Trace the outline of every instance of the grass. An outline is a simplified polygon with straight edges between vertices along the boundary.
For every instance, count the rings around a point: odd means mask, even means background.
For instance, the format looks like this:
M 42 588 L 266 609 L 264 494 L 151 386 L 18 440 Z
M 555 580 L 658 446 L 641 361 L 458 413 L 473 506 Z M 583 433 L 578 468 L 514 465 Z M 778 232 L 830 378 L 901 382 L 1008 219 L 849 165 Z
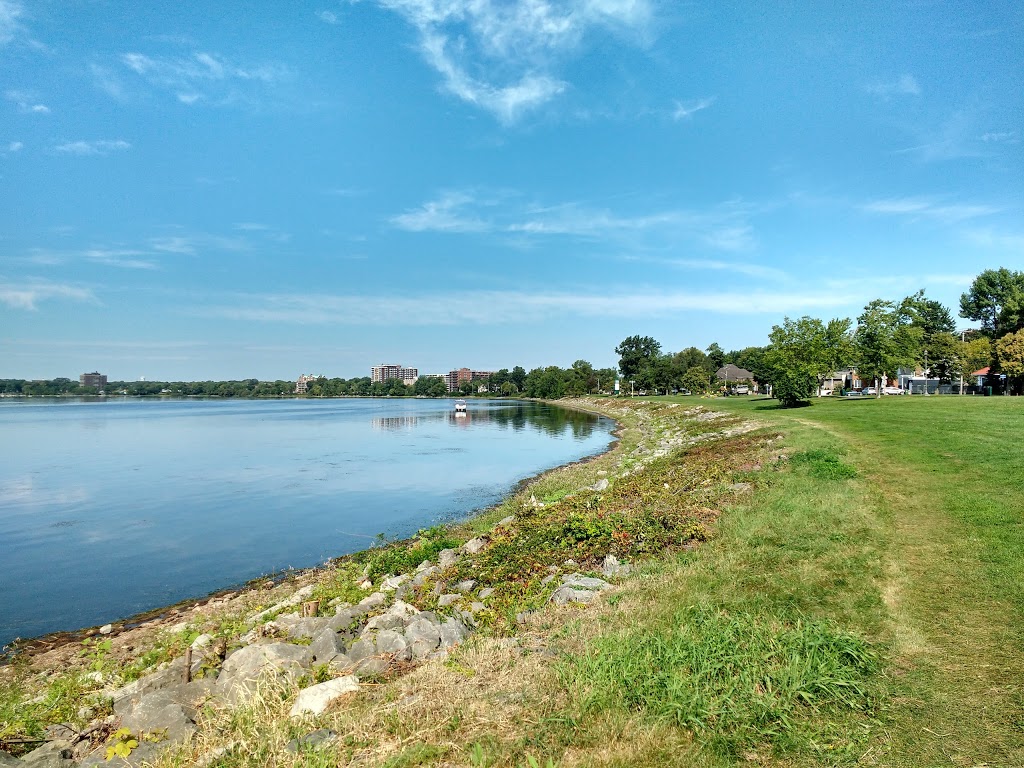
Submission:
M 875 743 L 878 764 L 899 766 L 948 765 L 1024 766 L 1024 560 L 1024 456 L 1019 441 L 1024 425 L 1024 402 L 1018 398 L 936 397 L 887 398 L 856 401 L 821 399 L 802 409 L 778 410 L 772 400 L 728 398 L 718 405 L 737 415 L 758 415 L 796 434 L 829 434 L 842 444 L 865 481 L 871 507 L 887 541 L 883 574 L 878 587 L 885 601 L 892 656 L 888 669 L 894 692 L 888 706 L 886 736 Z
M 676 398 L 650 404 L 585 400 L 586 407 L 606 409 L 624 425 L 622 440 L 612 454 L 546 474 L 501 505 L 451 531 L 429 531 L 412 541 L 369 552 L 318 576 L 316 596 L 323 600 L 357 597 L 355 582 L 367 568 L 375 574 L 415 567 L 428 550 L 487 531 L 492 546 L 444 573 L 445 580 L 469 578 L 497 587 L 480 632 L 446 659 L 364 687 L 359 696 L 311 721 L 291 722 L 286 715 L 294 691 L 271 691 L 247 710 L 209 711 L 199 743 L 160 757 L 157 768 L 187 765 L 211 749 L 233 745 L 210 765 L 549 766 L 907 766 L 1024 766 L 1024 558 L 1024 458 L 1014 442 L 1024 426 L 1024 400 L 936 397 L 814 402 L 809 408 L 780 411 L 772 400 Z M 633 562 L 634 574 L 589 607 L 546 605 L 555 583 L 542 583 L 549 571 L 596 570 L 607 552 Z M 330 727 L 340 735 L 334 746 L 288 752 L 287 742 L 317 727 Z M 37 682 L 0 698 L 0 722 L 21 710 L 6 704 L 39 692 Z M 431 581 L 409 599 L 430 608 Z M 611 482 L 601 493 L 582 489 L 602 476 Z M 515 525 L 493 529 L 507 514 L 516 516 Z M 721 415 L 696 412 L 697 405 L 720 409 Z

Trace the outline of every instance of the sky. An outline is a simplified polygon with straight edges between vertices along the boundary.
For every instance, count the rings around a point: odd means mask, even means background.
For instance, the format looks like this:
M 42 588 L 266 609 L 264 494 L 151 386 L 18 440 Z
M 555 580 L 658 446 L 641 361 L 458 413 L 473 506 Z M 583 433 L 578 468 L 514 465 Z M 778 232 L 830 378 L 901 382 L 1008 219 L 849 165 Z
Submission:
M 649 0 L 350 0 L 140 3 L 109 0 L 0 0 L 0 378 L 50 378 L 97 370 L 116 380 L 295 379 L 301 372 L 353 378 L 381 363 L 397 363 L 428 373 L 569 364 L 578 359 L 613 367 L 617 343 L 634 334 L 654 336 L 668 352 L 717 342 L 726 350 L 765 344 L 771 327 L 786 317 L 854 317 L 874 298 L 897 300 L 920 289 L 958 312 L 959 297 L 984 268 L 1024 269 L 1024 5 L 1019 2 L 664 2 Z

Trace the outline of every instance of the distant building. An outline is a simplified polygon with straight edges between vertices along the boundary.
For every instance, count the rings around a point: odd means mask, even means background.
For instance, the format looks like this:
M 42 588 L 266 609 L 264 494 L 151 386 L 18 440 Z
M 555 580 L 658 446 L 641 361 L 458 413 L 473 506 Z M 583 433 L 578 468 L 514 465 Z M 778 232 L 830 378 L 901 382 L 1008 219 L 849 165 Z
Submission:
M 107 375 L 96 372 L 84 373 L 80 375 L 80 385 L 84 387 L 94 387 L 98 389 L 102 389 L 107 385 L 108 381 Z
M 394 379 L 400 379 L 404 384 L 409 385 L 414 384 L 419 376 L 417 368 L 405 368 L 400 365 L 383 364 L 371 367 L 371 379 L 372 383 L 383 382 Z
M 294 389 L 295 394 L 306 394 L 308 390 L 308 384 L 319 378 L 317 375 L 309 375 L 301 374 L 297 381 L 295 391 Z
M 463 382 L 470 382 L 474 380 L 488 380 L 493 374 L 493 372 L 485 371 L 475 371 L 468 368 L 462 368 L 450 371 L 444 378 L 446 383 L 447 391 L 451 393 L 459 391 Z

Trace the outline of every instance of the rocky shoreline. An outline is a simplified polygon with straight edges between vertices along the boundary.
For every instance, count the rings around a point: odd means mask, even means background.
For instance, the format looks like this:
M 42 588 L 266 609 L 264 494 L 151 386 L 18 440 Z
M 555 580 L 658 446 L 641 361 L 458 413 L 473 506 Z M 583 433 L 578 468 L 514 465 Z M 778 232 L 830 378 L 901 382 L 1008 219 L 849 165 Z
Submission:
M 527 622 L 529 614 L 550 605 L 589 604 L 630 574 L 631 564 L 621 562 L 615 552 L 577 547 L 585 559 L 530 563 L 531 573 L 518 584 L 519 574 L 493 578 L 500 548 L 527 538 L 548 506 L 533 495 L 515 500 L 518 510 L 455 546 L 446 547 L 407 569 L 377 574 L 368 562 L 360 569 L 350 562 L 343 578 L 316 570 L 296 573 L 279 583 L 266 582 L 168 611 L 135 627 L 102 627 L 85 640 L 36 649 L 17 662 L 40 679 L 54 678 L 65 669 L 93 658 L 92 669 L 82 671 L 85 682 L 77 710 L 70 722 L 50 723 L 34 749 L 31 740 L 7 740 L 4 748 L 20 747 L 24 754 L 18 759 L 0 750 L 0 765 L 8 768 L 94 766 L 113 761 L 135 767 L 153 761 L 164 750 L 191 741 L 201 728 L 203 711 L 245 707 L 268 686 L 297 691 L 289 715 L 301 723 L 315 718 L 340 699 L 357 695 L 363 685 L 448 656 L 480 629 L 492 629 L 497 614 L 520 608 L 508 621 Z M 589 483 L 575 487 L 561 498 L 600 499 L 608 489 L 678 449 L 717 437 L 739 436 L 755 428 L 698 407 L 673 412 L 680 426 L 667 430 L 663 412 L 671 413 L 677 406 L 620 406 L 618 415 L 608 404 L 585 401 L 568 404 L 617 418 L 636 434 L 633 443 L 615 442 L 608 453 L 590 459 Z M 158 646 L 164 659 L 125 683 L 125 666 Z M 322 587 L 326 577 L 342 581 L 341 595 L 328 599 Z M 195 756 L 197 765 L 210 765 L 220 756 L 213 751 Z M 302 738 L 328 743 L 335 736 L 314 730 Z

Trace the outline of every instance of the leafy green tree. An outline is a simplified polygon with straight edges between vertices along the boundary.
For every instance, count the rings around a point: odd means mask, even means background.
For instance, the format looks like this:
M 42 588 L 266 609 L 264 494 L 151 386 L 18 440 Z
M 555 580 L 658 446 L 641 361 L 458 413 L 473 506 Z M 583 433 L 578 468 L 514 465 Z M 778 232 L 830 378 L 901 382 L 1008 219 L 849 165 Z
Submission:
M 653 337 L 634 335 L 623 340 L 615 349 L 615 353 L 620 356 L 619 369 L 626 380 L 635 379 L 643 374 L 649 367 L 654 359 L 660 354 L 661 346 Z
M 912 317 L 904 307 L 879 299 L 869 303 L 858 318 L 854 338 L 854 356 L 860 376 L 874 381 L 877 396 L 881 396 L 881 388 L 887 375 L 893 374 L 901 367 L 914 365 L 919 353 L 923 332 L 921 328 L 912 324 Z
M 681 376 L 680 385 L 685 389 L 694 394 L 704 394 L 710 390 L 710 378 L 706 368 L 702 365 L 694 365 Z
M 947 332 L 933 333 L 928 343 L 927 355 L 928 371 L 930 375 L 942 382 L 951 382 L 964 373 L 963 345 L 959 337 Z
M 725 362 L 725 353 L 717 342 L 714 342 L 706 348 L 707 358 L 707 362 L 710 367 L 711 372 L 714 373 L 724 366 Z
M 960 298 L 960 316 L 980 322 L 984 333 L 992 339 L 999 339 L 1006 335 L 1024 329 L 1024 273 L 1002 268 L 994 270 L 985 270 L 977 276 L 968 290 Z
M 1011 392 L 1020 393 L 1022 382 L 1024 382 L 1024 329 L 1004 336 L 995 342 L 995 349 L 999 370 L 1008 377 L 1008 384 Z
M 773 387 L 773 394 L 786 407 L 793 407 L 806 400 L 819 388 L 824 378 L 843 365 L 850 355 L 849 331 L 850 319 L 834 319 L 825 324 L 819 319 L 805 316 L 795 320 L 786 317 L 782 325 L 773 327 L 769 336 L 771 344 L 764 356 L 764 364 Z
M 524 368 L 518 365 L 512 369 L 509 377 L 518 392 L 523 392 L 525 389 L 525 385 L 527 374 Z

